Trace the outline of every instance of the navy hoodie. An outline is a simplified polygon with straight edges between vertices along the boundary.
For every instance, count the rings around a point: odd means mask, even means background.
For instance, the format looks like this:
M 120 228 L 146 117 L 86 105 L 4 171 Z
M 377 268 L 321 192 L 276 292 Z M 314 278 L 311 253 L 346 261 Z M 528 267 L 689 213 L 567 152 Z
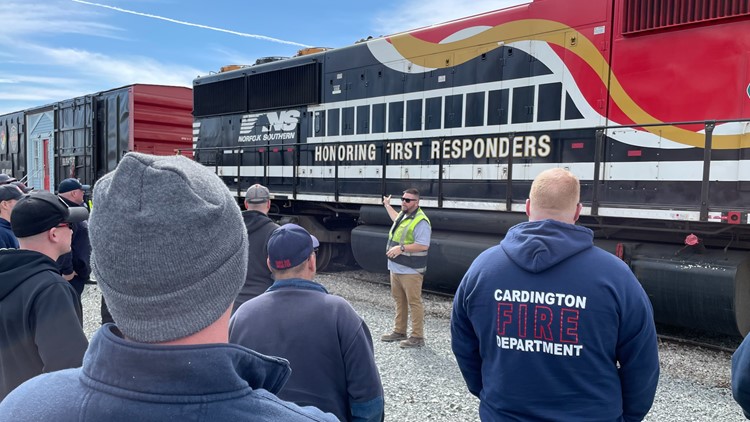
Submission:
M 455 295 L 451 322 L 452 348 L 470 392 L 480 398 L 480 416 L 483 421 L 640 421 L 652 406 L 659 375 L 658 349 L 651 305 L 643 289 L 626 264 L 614 256 L 593 245 L 593 233 L 587 228 L 550 220 L 523 223 L 514 226 L 500 244 L 485 251 L 475 260 L 465 275 Z
M 735 352 L 732 357 L 731 381 L 733 397 L 742 408 L 746 418 L 750 420 L 750 335 L 745 337 L 739 348 Z
M 73 287 L 60 276 L 55 261 L 37 251 L 6 249 L 0 251 L 0 343 L 0 400 L 21 383 L 41 373 L 80 366 L 88 343 L 82 328 L 82 313 Z

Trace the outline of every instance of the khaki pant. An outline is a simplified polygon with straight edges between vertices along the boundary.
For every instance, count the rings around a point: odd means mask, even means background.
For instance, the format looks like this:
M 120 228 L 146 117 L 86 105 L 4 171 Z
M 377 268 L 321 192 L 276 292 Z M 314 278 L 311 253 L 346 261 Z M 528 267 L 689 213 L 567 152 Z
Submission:
M 424 309 L 421 296 L 423 278 L 423 274 L 396 274 L 391 272 L 390 277 L 392 295 L 395 301 L 396 309 L 394 332 L 405 334 L 407 333 L 407 327 L 409 311 L 411 312 L 412 328 L 411 337 L 424 338 L 423 326 L 424 328 Z

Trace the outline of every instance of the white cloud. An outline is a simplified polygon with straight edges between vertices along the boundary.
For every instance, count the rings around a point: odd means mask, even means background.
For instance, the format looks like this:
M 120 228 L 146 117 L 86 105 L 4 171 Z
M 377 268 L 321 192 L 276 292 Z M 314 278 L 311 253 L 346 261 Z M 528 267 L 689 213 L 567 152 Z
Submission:
M 29 1 L 3 0 L 0 4 L 0 22 L 2 22 L 2 31 L 0 31 L 0 42 L 11 43 L 21 37 L 40 37 L 52 35 L 79 34 L 113 37 L 118 36 L 122 32 L 119 28 L 101 22 L 101 14 L 96 11 L 86 10 L 82 8 L 70 7 L 69 1 L 49 1 L 41 2 Z
M 435 0 L 431 1 L 415 0 L 405 0 L 394 9 L 382 13 L 376 18 L 375 23 L 376 29 L 384 35 L 388 35 L 413 29 L 437 24 L 456 19 L 520 4 L 528 3 L 532 0 Z
M 112 57 L 105 54 L 82 50 L 65 48 L 57 49 L 40 46 L 36 46 L 36 51 L 42 56 L 46 58 L 45 63 L 77 70 L 82 74 L 98 78 L 100 83 L 105 86 L 116 85 L 124 85 L 134 83 L 156 83 L 169 85 L 192 86 L 192 79 L 202 72 L 194 67 L 161 62 L 144 56 L 128 56 Z
M 144 83 L 192 87 L 192 79 L 205 71 L 188 66 L 171 63 L 163 63 L 150 58 L 139 56 L 130 56 L 114 57 L 104 54 L 78 49 L 63 48 L 59 49 L 28 43 L 23 46 L 33 60 L 34 65 L 29 67 L 46 73 L 65 76 L 4 75 L 0 81 L 0 115 L 20 110 L 136 83 Z

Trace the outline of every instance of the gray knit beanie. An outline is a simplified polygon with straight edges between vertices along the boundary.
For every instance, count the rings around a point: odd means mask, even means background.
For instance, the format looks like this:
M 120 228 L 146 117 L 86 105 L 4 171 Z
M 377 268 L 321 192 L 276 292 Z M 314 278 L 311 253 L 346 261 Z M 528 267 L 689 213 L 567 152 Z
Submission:
M 244 283 L 247 270 L 248 239 L 239 206 L 222 180 L 205 167 L 183 156 L 156 156 L 128 152 L 115 170 L 101 178 L 95 185 L 89 227 L 92 250 L 91 261 L 93 271 L 115 322 L 124 335 L 133 340 L 150 343 L 174 340 L 196 333 L 216 321 L 232 304 Z

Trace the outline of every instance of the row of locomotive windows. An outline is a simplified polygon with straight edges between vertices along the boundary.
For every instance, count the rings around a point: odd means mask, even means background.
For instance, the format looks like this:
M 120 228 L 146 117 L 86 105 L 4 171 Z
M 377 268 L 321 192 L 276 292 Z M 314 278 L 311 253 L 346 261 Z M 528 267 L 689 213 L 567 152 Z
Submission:
M 534 86 L 528 86 L 482 92 L 417 99 L 351 107 L 336 108 L 315 112 L 313 124 L 309 126 L 308 135 L 315 137 L 426 130 L 537 122 L 561 120 L 563 110 L 562 83 L 551 83 Z M 564 119 L 569 120 L 584 118 L 567 93 L 565 96 Z

